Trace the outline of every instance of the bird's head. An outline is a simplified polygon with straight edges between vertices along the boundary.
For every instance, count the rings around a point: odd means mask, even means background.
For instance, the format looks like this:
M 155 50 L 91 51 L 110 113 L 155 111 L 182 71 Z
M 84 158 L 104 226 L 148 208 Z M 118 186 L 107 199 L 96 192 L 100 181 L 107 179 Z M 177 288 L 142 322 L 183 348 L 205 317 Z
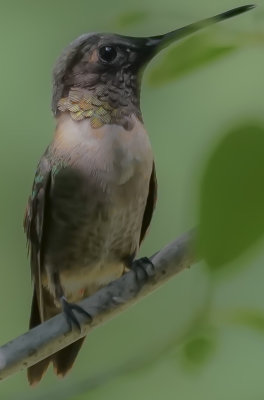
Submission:
M 127 107 L 132 111 L 139 110 L 140 85 L 142 72 L 150 60 L 161 50 L 173 42 L 214 23 L 231 17 L 253 8 L 252 4 L 237 8 L 218 15 L 183 27 L 162 35 L 149 37 L 133 37 L 102 33 L 91 33 L 82 35 L 74 41 L 67 47 L 59 58 L 55 66 L 53 76 L 53 95 L 52 108 L 55 115 L 59 109 L 58 105 L 60 100 L 67 97 L 72 89 L 75 89 L 75 94 L 84 90 L 90 93 L 99 102 L 104 102 L 109 103 L 110 107 Z

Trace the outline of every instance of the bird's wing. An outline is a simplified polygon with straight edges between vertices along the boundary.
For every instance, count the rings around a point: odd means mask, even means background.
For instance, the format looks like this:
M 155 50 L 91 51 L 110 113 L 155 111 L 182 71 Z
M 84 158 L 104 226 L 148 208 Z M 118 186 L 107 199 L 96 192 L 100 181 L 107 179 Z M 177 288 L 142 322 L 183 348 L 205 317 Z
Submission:
M 157 198 L 157 182 L 155 168 L 155 164 L 153 161 L 153 166 L 151 175 L 149 183 L 149 191 L 145 209 L 144 213 L 143 218 L 140 237 L 140 245 L 145 236 L 151 221 Z
M 31 273 L 34 281 L 36 293 L 37 295 L 40 314 L 43 314 L 43 304 L 41 280 L 42 249 L 43 241 L 45 212 L 47 208 L 47 202 L 51 179 L 51 168 L 50 163 L 46 155 L 47 151 L 41 159 L 38 166 L 33 184 L 32 193 L 28 201 L 24 219 L 24 230 L 25 230 L 28 242 L 28 247 L 30 254 Z M 43 320 L 43 315 L 40 315 L 41 320 Z
M 46 225 L 48 202 L 51 184 L 51 166 L 45 152 L 38 166 L 33 185 L 32 194 L 29 199 L 24 220 L 24 228 L 27 236 L 31 262 L 31 270 L 34 281 L 34 288 L 31 311 L 30 324 L 30 329 L 44 321 L 44 310 L 50 302 L 49 293 L 42 287 L 41 280 L 41 272 L 43 260 L 43 244 Z M 36 384 L 42 377 L 51 361 L 52 361 L 57 375 L 64 376 L 72 366 L 75 359 L 85 338 L 82 338 L 47 358 L 28 368 L 28 380 L 31 385 Z M 47 313 L 45 309 L 45 319 Z

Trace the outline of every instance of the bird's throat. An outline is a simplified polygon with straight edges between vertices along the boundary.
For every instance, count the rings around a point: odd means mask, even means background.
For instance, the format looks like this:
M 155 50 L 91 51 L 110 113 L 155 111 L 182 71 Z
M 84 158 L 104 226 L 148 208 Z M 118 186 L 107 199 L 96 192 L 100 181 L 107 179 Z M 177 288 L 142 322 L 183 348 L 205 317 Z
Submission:
M 89 90 L 77 87 L 73 87 L 69 92 L 68 96 L 60 99 L 57 107 L 60 112 L 68 112 L 73 120 L 80 121 L 89 117 L 92 128 L 99 128 L 106 124 L 115 124 L 123 126 L 127 130 L 131 130 L 133 127 L 130 116 L 134 114 L 134 110 L 127 106 L 120 106 L 120 104 L 111 104 L 107 101 L 103 101 L 97 96 L 96 96 Z

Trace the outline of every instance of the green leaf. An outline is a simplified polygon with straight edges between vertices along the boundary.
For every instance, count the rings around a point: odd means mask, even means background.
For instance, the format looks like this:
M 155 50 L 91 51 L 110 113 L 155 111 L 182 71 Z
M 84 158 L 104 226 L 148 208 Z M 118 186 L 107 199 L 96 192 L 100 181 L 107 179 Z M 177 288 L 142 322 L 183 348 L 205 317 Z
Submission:
M 178 79 L 184 75 L 196 69 L 216 60 L 229 54 L 238 48 L 238 46 L 232 43 L 224 44 L 226 40 L 221 40 L 212 33 L 210 35 L 208 33 L 197 34 L 186 39 L 167 51 L 158 65 L 151 70 L 148 81 L 150 85 L 156 86 Z
M 261 310 L 241 310 L 232 315 L 231 321 L 235 323 L 241 325 L 246 326 L 250 328 L 263 334 L 264 332 L 264 312 Z
M 215 341 L 211 336 L 204 335 L 194 337 L 186 342 L 183 347 L 182 351 L 183 359 L 185 366 L 189 367 L 194 366 L 199 366 L 207 361 L 211 355 L 215 348 Z
M 225 134 L 208 161 L 201 184 L 200 205 L 200 217 L 198 241 L 198 251 L 212 269 L 217 269 L 240 256 L 264 235 L 264 127 L 258 123 L 244 125 Z

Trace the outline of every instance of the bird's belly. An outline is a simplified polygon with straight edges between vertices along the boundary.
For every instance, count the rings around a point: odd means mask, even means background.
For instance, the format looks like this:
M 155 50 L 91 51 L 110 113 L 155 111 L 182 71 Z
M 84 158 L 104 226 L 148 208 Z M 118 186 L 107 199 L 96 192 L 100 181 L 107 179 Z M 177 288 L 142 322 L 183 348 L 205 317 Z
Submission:
M 62 272 L 60 275 L 61 279 L 61 283 L 66 297 L 70 302 L 78 302 L 83 298 L 87 297 L 91 295 L 102 287 L 105 286 L 112 281 L 118 278 L 123 275 L 124 269 L 124 265 L 119 262 L 111 263 L 106 260 L 102 260 L 102 262 L 92 265 L 85 269 L 78 269 L 74 275 Z
M 62 234 L 66 239 L 61 241 L 69 245 L 63 247 L 62 253 L 58 248 L 54 256 L 57 260 L 53 259 L 53 271 L 55 267 L 59 269 L 60 281 L 66 297 L 69 301 L 74 302 L 78 301 L 90 295 L 96 291 L 101 287 L 118 278 L 123 274 L 127 260 L 135 255 L 138 249 L 140 232 L 146 201 L 146 195 L 143 190 L 142 194 L 131 198 L 129 204 L 123 204 L 119 201 L 107 201 L 94 211 L 90 206 L 88 202 L 83 208 L 82 213 L 83 220 L 78 223 L 78 229 L 74 229 L 68 225 L 64 227 Z M 52 293 L 52 285 L 47 284 L 51 291 Z M 119 193 L 117 196 L 121 195 L 123 199 L 123 194 Z M 62 255 L 57 258 L 60 253 Z

